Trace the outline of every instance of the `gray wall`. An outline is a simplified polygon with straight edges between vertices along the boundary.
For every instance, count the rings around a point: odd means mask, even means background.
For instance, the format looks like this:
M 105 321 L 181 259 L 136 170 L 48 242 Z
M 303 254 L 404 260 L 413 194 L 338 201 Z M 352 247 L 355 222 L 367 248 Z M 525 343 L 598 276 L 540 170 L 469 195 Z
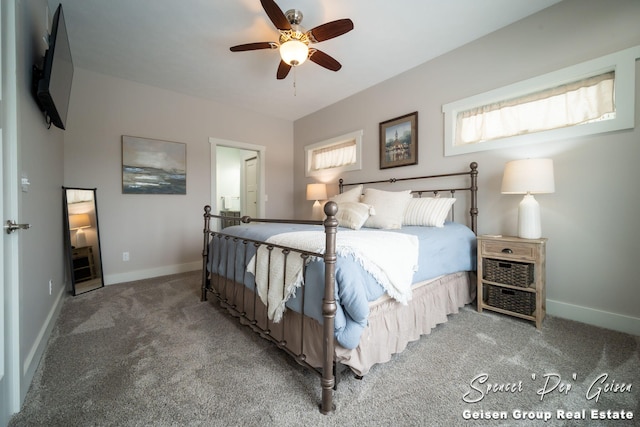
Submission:
M 18 179 L 25 175 L 31 183 L 28 192 L 19 192 L 18 201 L 19 218 L 12 218 L 18 222 L 31 223 L 32 229 L 18 233 L 20 259 L 19 284 L 6 282 L 6 286 L 17 286 L 20 295 L 19 320 L 20 348 L 19 352 L 20 372 L 20 391 L 21 399 L 26 394 L 39 361 L 65 290 L 63 262 L 62 229 L 63 140 L 63 132 L 54 127 L 47 129 L 44 118 L 31 95 L 32 65 L 42 60 L 46 47 L 41 39 L 45 32 L 46 0 L 16 2 L 17 79 L 18 129 Z M 54 284 L 49 294 L 49 280 Z
M 293 210 L 291 172 L 293 165 L 292 142 L 292 123 L 160 89 L 76 68 L 72 90 L 69 125 L 64 135 L 64 182 L 66 186 L 97 187 L 97 194 L 105 280 L 107 284 L 201 268 L 202 207 L 210 202 L 210 137 L 266 147 L 266 215 L 282 216 Z M 187 195 L 122 195 L 121 166 L 121 135 L 142 137 L 187 143 Z M 130 261 L 122 262 L 122 254 L 129 251 Z
M 347 181 L 416 176 L 466 168 L 471 161 L 479 162 L 479 233 L 516 234 L 518 196 L 500 195 L 500 186 L 504 164 L 508 160 L 531 157 L 552 157 L 555 163 L 556 193 L 537 197 L 542 209 L 543 235 L 549 238 L 547 256 L 547 293 L 549 314 L 640 334 L 640 303 L 635 266 L 640 250 L 640 228 L 634 218 L 640 203 L 639 183 L 640 133 L 638 129 L 557 142 L 450 157 L 443 156 L 443 116 L 441 109 L 444 104 L 640 44 L 640 2 L 633 0 L 610 2 L 599 0 L 566 0 L 558 4 L 295 122 L 294 127 L 295 150 L 294 187 L 297 217 L 310 216 L 310 204 L 304 198 L 305 184 L 314 181 L 304 177 L 303 146 L 359 129 L 364 129 L 363 170 L 343 174 Z M 383 170 L 378 167 L 378 123 L 415 111 L 419 113 L 419 165 Z M 640 122 L 640 70 L 636 68 L 636 124 Z

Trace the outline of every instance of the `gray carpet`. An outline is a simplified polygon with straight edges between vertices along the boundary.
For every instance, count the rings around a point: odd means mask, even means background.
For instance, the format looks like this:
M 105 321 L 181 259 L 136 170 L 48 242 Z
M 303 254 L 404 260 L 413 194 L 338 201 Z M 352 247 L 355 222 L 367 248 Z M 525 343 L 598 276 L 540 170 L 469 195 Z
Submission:
M 13 417 L 9 426 L 242 426 L 417 425 L 459 425 L 465 423 L 465 409 L 485 416 L 492 411 L 504 411 L 507 420 L 467 420 L 468 425 L 608 425 L 623 426 L 640 425 L 640 338 L 548 316 L 539 332 L 531 323 L 487 312 L 479 314 L 469 305 L 387 364 L 376 366 L 362 381 L 344 373 L 335 396 L 337 412 L 325 417 L 317 409 L 321 394 L 318 377 L 297 365 L 294 361 L 219 309 L 215 303 L 199 301 L 199 271 L 116 285 L 64 300 L 62 310 L 21 412 Z M 635 419 L 622 421 L 592 420 L 590 410 L 632 411 Z M 621 391 L 602 393 L 595 399 L 600 374 L 608 374 L 606 382 L 618 384 Z M 557 410 L 584 411 L 588 419 L 579 421 L 559 419 Z M 490 384 L 516 384 L 511 391 L 481 393 Z M 551 420 L 516 420 L 521 409 L 529 416 L 551 414 Z M 551 390 L 559 375 L 563 385 L 542 397 L 537 392 L 545 386 Z M 473 379 L 482 374 L 489 375 L 486 383 Z M 462 397 L 469 392 L 467 400 L 480 400 L 467 404 Z

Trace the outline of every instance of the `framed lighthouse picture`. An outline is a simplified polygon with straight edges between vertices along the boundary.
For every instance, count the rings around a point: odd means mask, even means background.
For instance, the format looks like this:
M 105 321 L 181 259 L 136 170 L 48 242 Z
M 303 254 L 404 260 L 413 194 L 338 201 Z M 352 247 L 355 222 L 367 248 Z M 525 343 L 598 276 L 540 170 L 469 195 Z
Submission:
M 414 112 L 409 114 L 380 123 L 380 169 L 418 164 L 418 113 Z

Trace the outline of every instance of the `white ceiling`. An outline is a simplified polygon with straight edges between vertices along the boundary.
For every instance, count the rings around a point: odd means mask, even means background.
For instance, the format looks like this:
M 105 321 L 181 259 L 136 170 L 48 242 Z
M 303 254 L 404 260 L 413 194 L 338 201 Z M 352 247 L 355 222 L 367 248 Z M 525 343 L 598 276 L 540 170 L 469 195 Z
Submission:
M 252 42 L 278 40 L 278 33 L 257 0 L 61 0 L 69 35 L 74 66 L 215 101 L 223 104 L 261 112 L 279 118 L 294 120 L 309 114 L 556 3 L 561 0 L 275 0 L 283 12 L 294 8 L 304 12 L 302 26 L 308 29 L 336 19 L 349 18 L 354 22 L 354 30 L 337 38 L 313 45 L 341 62 L 343 68 L 335 73 L 308 61 L 290 73 L 285 80 L 275 80 L 280 55 L 274 49 L 231 53 L 229 46 Z M 60 0 L 48 0 L 52 13 Z

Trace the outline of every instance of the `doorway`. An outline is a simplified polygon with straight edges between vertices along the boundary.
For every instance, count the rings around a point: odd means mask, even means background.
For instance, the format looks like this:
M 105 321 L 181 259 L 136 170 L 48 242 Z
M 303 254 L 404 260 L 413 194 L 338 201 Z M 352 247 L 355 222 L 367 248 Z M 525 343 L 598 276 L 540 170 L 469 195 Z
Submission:
M 265 147 L 256 145 L 210 138 L 211 150 L 211 206 L 214 213 L 223 212 L 229 215 L 260 217 L 264 216 L 266 199 L 265 192 Z

